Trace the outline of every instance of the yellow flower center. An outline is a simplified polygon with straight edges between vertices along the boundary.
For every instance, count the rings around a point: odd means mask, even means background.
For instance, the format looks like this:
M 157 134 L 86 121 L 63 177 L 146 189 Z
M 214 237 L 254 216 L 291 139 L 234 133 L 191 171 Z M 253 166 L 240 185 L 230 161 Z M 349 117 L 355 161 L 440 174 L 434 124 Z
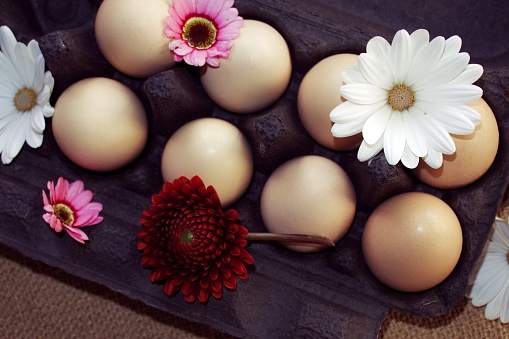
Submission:
M 182 36 L 184 40 L 186 40 L 189 45 L 190 46 L 197 49 L 206 49 L 211 47 L 216 41 L 217 29 L 212 21 L 205 18 L 199 17 L 194 17 L 187 20 L 183 28 L 183 32 Z
M 70 227 L 73 225 L 74 221 L 74 217 L 73 212 L 67 205 L 60 203 L 55 205 L 54 204 L 53 208 L 55 216 L 59 219 L 62 224 L 67 226 Z
M 19 90 L 14 97 L 13 101 L 15 106 L 18 111 L 22 112 L 26 112 L 31 110 L 37 103 L 37 94 L 31 89 L 24 87 Z
M 414 94 L 410 87 L 400 84 L 395 86 L 389 91 L 388 102 L 394 110 L 402 111 L 412 106 L 414 102 Z

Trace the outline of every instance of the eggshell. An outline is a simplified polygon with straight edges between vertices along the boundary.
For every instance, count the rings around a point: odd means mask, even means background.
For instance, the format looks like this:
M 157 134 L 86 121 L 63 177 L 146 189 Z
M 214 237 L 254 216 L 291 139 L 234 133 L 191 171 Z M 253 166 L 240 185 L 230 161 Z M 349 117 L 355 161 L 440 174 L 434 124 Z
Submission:
M 327 148 L 339 151 L 349 151 L 358 148 L 362 140 L 362 133 L 350 137 L 342 138 L 335 138 L 331 132 L 332 123 L 329 116 L 332 109 L 339 105 L 346 100 L 340 96 L 339 89 L 344 83 L 341 77 L 341 73 L 344 69 L 357 63 L 357 55 L 344 53 L 330 56 L 322 60 L 315 65 L 307 72 L 302 81 L 298 90 L 297 105 L 300 119 L 305 129 L 315 141 Z
M 451 189 L 463 187 L 476 181 L 486 173 L 492 164 L 496 156 L 499 143 L 499 133 L 497 121 L 491 109 L 484 99 L 480 98 L 469 105 L 480 113 L 483 121 L 478 125 L 473 133 L 469 135 L 451 135 L 456 145 L 456 152 L 451 155 L 443 155 L 443 166 L 437 169 L 431 168 L 421 159 L 417 168 L 413 170 L 414 175 L 423 182 L 434 187 L 444 189 Z
M 348 231 L 354 218 L 356 207 L 356 200 L 354 188 L 347 174 L 338 164 L 327 158 L 314 155 L 309 155 L 290 160 L 282 165 L 273 172 L 267 181 L 262 191 L 260 209 L 263 222 L 269 232 L 278 233 L 303 234 L 324 236 L 335 242 L 339 241 Z M 314 252 L 325 249 L 325 245 L 284 242 L 282 244 L 290 249 L 301 252 Z
M 253 174 L 253 163 L 251 150 L 245 137 L 234 125 L 221 119 L 213 118 L 202 118 L 190 122 L 181 127 L 170 137 L 163 151 L 161 167 L 163 179 L 168 182 L 183 176 L 190 178 L 196 175 L 200 176 L 206 186 L 212 185 L 216 190 L 222 203 L 223 207 L 231 205 L 247 190 Z
M 364 257 L 369 268 L 376 278 L 386 285 L 394 289 L 405 292 L 418 292 L 434 287 L 448 277 L 458 262 L 461 252 L 463 239 L 461 227 L 457 217 L 452 209 L 440 199 L 430 194 L 419 192 L 409 192 L 392 197 L 377 207 L 370 216 L 364 228 L 362 239 L 362 249 Z
M 229 58 L 220 60 L 220 66 L 216 68 L 207 65 L 200 68 L 201 82 L 206 92 L 216 104 L 229 111 L 237 113 L 250 113 L 259 111 L 271 105 L 283 95 L 290 81 L 292 68 L 289 49 L 282 35 L 268 24 L 254 20 L 245 20 L 243 25 L 232 49 Z
M 106 78 L 89 78 L 78 82 L 67 88 L 60 96 L 55 105 L 55 111 L 52 120 L 52 128 L 56 142 L 64 154 L 72 161 L 78 165 L 93 171 L 110 171 L 120 168 L 134 160 L 142 151 L 147 141 L 148 133 L 148 123 L 144 108 L 138 97 L 126 86 L 114 80 Z
M 169 49 L 170 39 L 165 35 L 164 31 L 168 9 L 171 5 L 171 0 L 104 0 L 98 10 L 95 23 L 95 35 L 100 50 L 111 65 L 121 72 L 134 77 L 146 78 L 168 69 L 174 66 L 173 54 Z

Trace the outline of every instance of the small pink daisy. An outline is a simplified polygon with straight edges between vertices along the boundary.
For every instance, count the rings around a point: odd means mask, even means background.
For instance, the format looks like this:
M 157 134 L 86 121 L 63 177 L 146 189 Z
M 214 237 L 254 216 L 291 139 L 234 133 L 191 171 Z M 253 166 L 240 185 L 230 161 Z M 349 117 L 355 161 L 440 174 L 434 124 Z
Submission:
M 84 190 L 84 185 L 82 181 L 78 180 L 70 184 L 68 181 L 60 177 L 57 182 L 56 187 L 52 181 L 48 181 L 47 186 L 49 190 L 49 200 L 44 190 L 42 192 L 45 213 L 42 218 L 57 232 L 61 232 L 64 228 L 72 238 L 81 243 L 89 239 L 87 235 L 78 228 L 93 225 L 102 221 L 104 218 L 98 215 L 103 208 L 103 204 L 96 202 L 91 202 L 94 194 L 89 190 Z
M 238 16 L 238 10 L 232 7 L 234 0 L 174 0 L 167 18 L 167 25 L 164 31 L 167 37 L 172 39 L 169 45 L 169 49 L 174 52 L 174 60 L 178 62 L 183 60 L 187 63 L 194 66 L 202 66 L 206 63 L 214 67 L 219 67 L 219 58 L 228 58 L 235 39 L 239 34 L 243 21 L 242 17 Z

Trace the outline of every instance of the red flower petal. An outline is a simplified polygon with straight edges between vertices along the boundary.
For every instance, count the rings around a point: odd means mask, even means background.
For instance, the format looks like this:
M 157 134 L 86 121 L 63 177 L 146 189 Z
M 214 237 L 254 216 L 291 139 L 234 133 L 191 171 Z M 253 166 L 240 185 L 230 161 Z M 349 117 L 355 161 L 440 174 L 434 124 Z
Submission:
M 236 281 L 235 276 L 231 275 L 229 278 L 223 279 L 224 286 L 229 289 L 232 290 L 236 288 Z
M 202 303 L 208 302 L 207 301 L 209 297 L 209 290 L 207 289 L 201 289 L 198 295 L 198 300 Z

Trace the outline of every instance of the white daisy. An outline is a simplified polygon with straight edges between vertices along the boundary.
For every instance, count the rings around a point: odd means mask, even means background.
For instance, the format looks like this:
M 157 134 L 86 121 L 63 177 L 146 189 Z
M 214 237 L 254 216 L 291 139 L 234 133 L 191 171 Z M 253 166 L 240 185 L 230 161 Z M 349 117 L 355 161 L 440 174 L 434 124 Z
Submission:
M 55 83 L 50 71 L 45 71 L 45 61 L 38 44 L 35 40 L 30 41 L 28 45 L 18 42 L 10 29 L 4 25 L 0 29 L 0 117 L 0 145 L 1 159 L 4 164 L 9 164 L 20 151 L 25 141 L 29 146 L 36 148 L 41 146 L 43 139 L 43 132 L 45 128 L 45 118 L 52 117 L 54 110 L 48 102 Z
M 494 320 L 500 318 L 501 323 L 509 323 L 509 224 L 497 218 L 494 225 L 494 232 L 490 241 L 487 246 L 487 250 L 481 258 L 479 270 L 474 277 L 474 281 L 470 291 L 467 295 L 472 299 L 472 304 L 477 307 L 487 305 L 485 312 L 485 317 L 490 320 Z
M 421 157 L 431 168 L 439 168 L 442 164 L 442 154 L 452 154 L 457 150 L 450 134 L 466 135 L 472 133 L 481 121 L 481 117 L 479 113 L 466 105 L 482 96 L 482 89 L 471 84 L 479 79 L 483 72 L 481 65 L 469 64 L 470 56 L 466 53 L 459 53 L 461 46 L 461 40 L 457 35 L 445 40 L 442 36 L 429 41 L 429 31 L 421 29 L 410 34 L 405 30 L 401 30 L 396 33 L 391 45 L 382 37 L 374 37 L 367 43 L 366 52 L 358 56 L 358 64 L 345 69 L 342 73 L 342 78 L 345 83 L 340 89 L 340 93 L 347 101 L 334 108 L 329 115 L 334 124 L 331 131 L 335 137 L 345 137 L 357 134 L 362 131 L 363 141 L 358 151 L 358 160 L 365 161 L 371 159 L 383 149 L 388 163 L 394 165 L 401 161 L 407 168 L 416 168 Z

